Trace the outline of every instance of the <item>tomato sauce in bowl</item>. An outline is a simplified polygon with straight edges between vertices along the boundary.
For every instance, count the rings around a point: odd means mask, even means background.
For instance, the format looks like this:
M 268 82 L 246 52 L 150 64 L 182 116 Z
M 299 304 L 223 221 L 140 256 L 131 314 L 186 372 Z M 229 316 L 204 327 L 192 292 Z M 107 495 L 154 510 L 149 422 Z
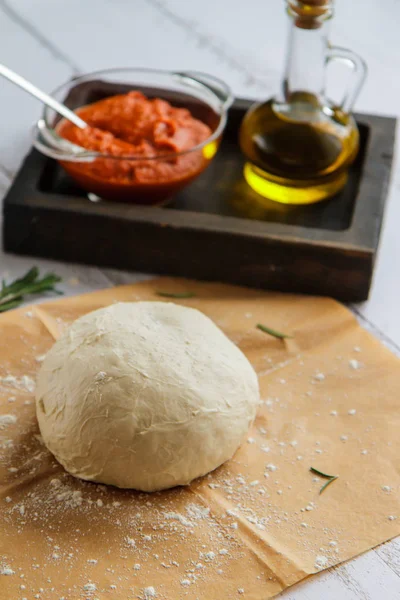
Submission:
M 103 199 L 136 204 L 160 205 L 170 201 L 173 195 L 193 181 L 209 164 L 218 150 L 233 99 L 230 89 L 224 82 L 212 75 L 195 71 L 169 71 L 154 69 L 126 67 L 105 69 L 76 77 L 62 84 L 52 92 L 52 96 L 76 112 L 88 125 L 82 129 L 61 118 L 53 108 L 46 106 L 41 117 L 33 128 L 33 143 L 36 149 L 51 159 L 55 159 L 82 189 Z
M 106 199 L 124 201 L 141 200 L 141 203 L 161 203 L 196 177 L 205 169 L 211 158 L 203 148 L 195 149 L 209 138 L 212 132 L 210 127 L 198 119 L 194 118 L 188 109 L 175 107 L 165 100 L 158 98 L 150 99 L 138 91 L 112 96 L 80 108 L 75 111 L 88 125 L 84 130 L 63 119 L 55 129 L 61 137 L 87 150 L 99 153 L 99 157 L 90 162 L 60 161 L 63 167 L 81 186 Z

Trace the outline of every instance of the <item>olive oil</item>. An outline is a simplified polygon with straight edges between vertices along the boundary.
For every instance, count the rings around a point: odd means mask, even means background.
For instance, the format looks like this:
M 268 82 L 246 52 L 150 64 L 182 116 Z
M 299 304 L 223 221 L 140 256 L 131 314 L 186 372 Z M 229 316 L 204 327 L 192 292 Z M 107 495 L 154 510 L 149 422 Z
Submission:
M 244 174 L 246 181 L 258 194 L 258 202 L 262 204 L 264 198 L 286 204 L 310 204 L 332 196 L 346 185 L 348 168 L 356 157 L 359 146 L 359 132 L 350 111 L 365 78 L 366 68 L 362 59 L 347 49 L 331 47 L 328 42 L 327 29 L 333 13 L 333 0 L 287 0 L 287 11 L 290 18 L 289 44 L 285 70 L 280 95 L 251 107 L 242 123 L 240 131 L 240 145 L 246 159 Z M 327 65 L 334 60 L 339 60 L 351 67 L 353 72 L 346 95 L 339 105 L 328 100 L 324 89 Z
M 310 94 L 301 92 L 294 95 L 289 104 L 270 100 L 256 106 L 247 113 L 241 127 L 240 136 L 241 147 L 248 161 L 245 166 L 244 175 L 249 185 L 262 196 L 282 203 L 299 204 L 309 204 L 335 194 L 345 185 L 347 178 L 347 170 L 357 154 L 359 142 L 358 130 L 352 116 L 343 114 L 340 110 L 332 106 L 320 106 L 317 98 Z

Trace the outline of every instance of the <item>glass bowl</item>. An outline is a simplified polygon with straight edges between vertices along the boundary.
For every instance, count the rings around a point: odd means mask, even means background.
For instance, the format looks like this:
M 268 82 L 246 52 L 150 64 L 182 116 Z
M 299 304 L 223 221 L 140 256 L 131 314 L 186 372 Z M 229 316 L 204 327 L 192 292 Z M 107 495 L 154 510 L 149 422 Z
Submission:
M 230 89 L 225 83 L 213 76 L 198 72 L 177 72 L 135 68 L 124 68 L 99 71 L 77 77 L 58 87 L 51 95 L 74 110 L 110 96 L 137 90 L 143 92 L 148 98 L 160 98 L 169 102 L 174 106 L 188 109 L 194 117 L 209 126 L 212 134 L 201 143 L 187 150 L 146 158 L 133 155 L 114 156 L 86 149 L 60 137 L 56 131 L 63 119 L 51 108 L 45 106 L 42 118 L 34 125 L 33 140 L 34 147 L 47 156 L 57 160 L 76 183 L 90 194 L 108 200 L 140 204 L 157 205 L 165 203 L 169 198 L 196 178 L 208 166 L 218 149 L 227 118 L 227 111 L 233 100 Z

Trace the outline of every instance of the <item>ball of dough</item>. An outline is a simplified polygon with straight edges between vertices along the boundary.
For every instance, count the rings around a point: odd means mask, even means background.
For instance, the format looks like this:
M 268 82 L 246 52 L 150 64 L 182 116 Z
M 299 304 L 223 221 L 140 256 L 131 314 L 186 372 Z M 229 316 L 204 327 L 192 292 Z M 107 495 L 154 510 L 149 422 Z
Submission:
M 244 438 L 255 416 L 260 397 L 257 376 L 245 356 L 210 319 L 198 310 L 162 302 L 117 303 L 89 314 L 74 322 L 48 353 L 39 372 L 36 395 L 37 416 L 43 440 L 48 448 L 69 473 L 80 478 L 145 491 L 152 491 L 188 484 L 194 479 L 211 471 L 233 456 Z

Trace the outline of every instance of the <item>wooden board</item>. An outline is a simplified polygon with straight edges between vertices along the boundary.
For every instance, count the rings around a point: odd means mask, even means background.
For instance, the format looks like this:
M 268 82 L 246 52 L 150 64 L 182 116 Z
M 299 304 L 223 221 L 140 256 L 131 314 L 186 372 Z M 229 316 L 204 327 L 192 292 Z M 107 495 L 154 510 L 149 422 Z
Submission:
M 176 197 L 171 205 L 165 208 L 131 206 L 104 202 L 91 203 L 83 191 L 77 188 L 55 161 L 48 159 L 32 149 L 23 164 L 4 201 L 4 249 L 10 252 L 96 265 L 222 281 L 284 291 L 328 295 L 346 301 L 361 301 L 368 297 L 383 215 L 394 144 L 395 119 L 368 115 L 357 115 L 361 136 L 361 151 L 351 170 L 347 187 L 332 200 L 306 207 L 282 206 L 272 202 L 264 209 L 252 209 L 249 219 L 248 205 L 254 206 L 255 193 L 247 185 L 242 176 L 243 160 L 237 142 L 238 126 L 251 101 L 237 100 L 231 109 L 223 142 L 217 155 L 205 173 Z

